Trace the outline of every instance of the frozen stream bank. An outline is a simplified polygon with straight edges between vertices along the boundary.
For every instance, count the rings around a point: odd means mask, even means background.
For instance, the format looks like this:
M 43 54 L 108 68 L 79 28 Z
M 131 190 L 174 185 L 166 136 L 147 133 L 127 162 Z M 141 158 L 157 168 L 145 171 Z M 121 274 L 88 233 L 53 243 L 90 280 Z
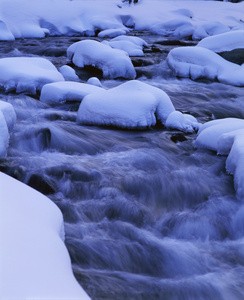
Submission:
M 93 126 L 80 126 L 76 122 L 77 103 L 68 103 L 51 107 L 42 103 L 37 99 L 26 95 L 6 94 L 2 91 L 0 99 L 9 102 L 14 106 L 17 116 L 17 123 L 11 138 L 7 158 L 0 162 L 1 170 L 37 189 L 54 201 L 62 210 L 65 222 L 66 242 L 72 260 L 75 276 L 92 299 L 242 299 L 244 295 L 244 255 L 243 248 L 244 224 L 243 220 L 244 210 L 243 204 L 236 199 L 232 176 L 227 175 L 225 169 L 225 157 L 218 156 L 213 152 L 205 150 L 196 150 L 193 146 L 195 134 L 184 134 L 180 132 L 156 127 L 147 131 L 118 130 Z M 200 123 L 214 118 L 235 117 L 244 118 L 243 88 L 234 87 L 215 82 L 201 81 L 194 82 L 187 79 L 174 79 L 162 61 L 166 58 L 166 53 L 176 45 L 159 44 L 159 37 L 151 36 L 143 36 L 150 45 L 148 54 L 143 60 L 149 64 L 138 67 L 139 80 L 163 89 L 170 97 L 176 109 L 194 115 Z M 53 38 L 41 40 L 32 39 L 12 42 L 11 53 L 7 48 L 10 44 L 2 44 L 1 56 L 36 54 L 47 57 L 58 67 L 66 62 L 65 53 L 61 50 L 74 42 L 74 38 Z M 102 80 L 103 87 L 117 86 L 122 81 L 110 80 Z M 87 79 L 88 73 L 79 74 L 83 79 Z M 60 51 L 46 49 L 55 49 L 58 44 Z

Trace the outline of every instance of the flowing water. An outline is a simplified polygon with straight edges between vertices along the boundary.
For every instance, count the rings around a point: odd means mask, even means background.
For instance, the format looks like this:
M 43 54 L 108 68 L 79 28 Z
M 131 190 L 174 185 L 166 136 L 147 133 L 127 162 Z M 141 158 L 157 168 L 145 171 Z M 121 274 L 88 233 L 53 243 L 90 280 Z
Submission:
M 69 103 L 53 107 L 42 104 L 36 99 L 27 95 L 5 94 L 1 92 L 0 99 L 12 103 L 17 113 L 17 124 L 12 135 L 7 158 L 0 161 L 0 170 L 30 185 L 45 194 L 60 207 L 64 215 L 67 247 L 71 256 L 74 274 L 82 286 L 93 299 L 166 299 L 175 300 L 244 299 L 244 205 L 235 195 L 232 176 L 228 175 L 225 170 L 226 157 L 218 156 L 214 152 L 194 148 L 195 134 L 185 134 L 175 131 L 157 127 L 146 131 L 118 130 L 93 126 L 81 126 L 76 123 L 76 114 L 79 103 Z M 170 97 L 177 110 L 192 113 L 201 123 L 213 118 L 234 117 L 244 118 L 244 89 L 221 84 L 201 81 L 193 82 L 187 79 L 180 80 L 172 77 L 164 62 L 167 52 L 176 45 L 160 42 L 158 37 L 143 36 L 152 44 L 144 59 L 137 68 L 139 79 L 164 90 Z M 23 40 L 7 43 L 1 43 L 1 57 L 39 54 L 46 57 L 58 66 L 66 63 L 65 50 L 68 45 L 74 42 L 75 38 L 54 38 Z M 115 80 L 102 80 L 104 87 L 111 87 L 122 83 Z

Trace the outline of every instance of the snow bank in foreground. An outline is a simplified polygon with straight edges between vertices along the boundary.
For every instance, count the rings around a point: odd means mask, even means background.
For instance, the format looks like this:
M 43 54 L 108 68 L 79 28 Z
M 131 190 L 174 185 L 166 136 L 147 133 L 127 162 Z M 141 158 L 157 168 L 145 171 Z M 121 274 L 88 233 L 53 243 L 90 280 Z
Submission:
M 200 129 L 195 144 L 196 147 L 205 148 L 216 151 L 219 154 L 228 155 L 226 162 L 226 169 L 229 173 L 234 175 L 234 182 L 237 195 L 240 199 L 244 200 L 244 138 L 244 120 L 240 119 L 232 118 L 226 118 L 212 121 L 205 123 Z
M 63 103 L 67 101 L 80 101 L 87 95 L 92 93 L 99 92 L 103 91 L 103 89 L 97 86 L 96 86 L 89 84 L 74 82 L 68 81 L 64 81 L 66 82 L 57 82 L 44 85 L 41 91 L 40 100 L 42 102 L 50 104 L 58 104 Z
M 112 48 L 108 45 L 92 40 L 82 40 L 84 41 L 77 42 L 71 45 L 67 50 L 67 55 L 69 59 L 72 59 L 72 62 L 77 66 L 82 68 L 87 65 L 95 67 L 103 71 L 103 78 L 116 78 L 121 77 L 129 79 L 133 79 L 136 77 L 136 73 L 132 63 L 129 57 L 124 51 Z
M 100 92 L 91 94 L 85 97 L 82 101 L 79 108 L 77 118 L 77 122 L 81 124 L 101 125 L 112 126 L 123 128 L 145 128 L 156 125 L 157 120 L 164 124 L 167 124 L 167 119 L 175 110 L 171 101 L 167 94 L 160 89 L 138 81 L 134 80 L 127 82 L 109 90 L 104 90 Z M 198 126 L 195 118 L 191 120 L 181 113 L 181 122 L 178 116 L 171 116 L 170 127 L 186 131 L 191 131 Z
M 6 156 L 9 143 L 9 141 L 10 135 L 16 122 L 16 114 L 12 105 L 6 102 L 2 101 L 0 101 L 0 158 L 2 158 Z
M 0 299 L 75 299 L 80 300 L 89 298 L 76 281 L 73 275 L 69 255 L 63 241 L 64 237 L 63 226 L 63 218 L 61 213 L 57 206 L 46 197 L 31 188 L 0 172 L 0 191 L 1 195 L 0 200 L 0 223 L 1 233 L 0 237 L 1 243 L 0 257 L 1 265 L 1 280 Z
M 231 31 L 213 36 L 204 38 L 204 39 L 199 42 L 197 46 L 203 47 L 218 53 L 226 51 L 230 51 L 235 49 L 244 48 L 244 31 L 242 30 L 237 30 L 235 31 Z
M 27 92 L 31 94 L 35 94 L 36 90 L 40 90 L 44 84 L 52 82 L 60 81 L 64 80 L 63 76 L 59 73 L 55 67 L 51 62 L 46 59 L 37 57 L 12 57 L 10 58 L 4 58 L 0 59 L 0 85 L 4 87 L 7 92 L 14 90 L 18 93 Z
M 244 86 L 244 65 L 242 66 L 232 63 L 219 56 L 219 55 L 208 49 L 200 47 L 192 47 L 184 47 L 176 48 L 170 51 L 167 57 L 167 63 L 174 72 L 176 76 L 183 77 L 188 77 L 194 80 L 200 78 L 206 78 L 212 80 L 218 79 L 221 82 L 237 86 Z

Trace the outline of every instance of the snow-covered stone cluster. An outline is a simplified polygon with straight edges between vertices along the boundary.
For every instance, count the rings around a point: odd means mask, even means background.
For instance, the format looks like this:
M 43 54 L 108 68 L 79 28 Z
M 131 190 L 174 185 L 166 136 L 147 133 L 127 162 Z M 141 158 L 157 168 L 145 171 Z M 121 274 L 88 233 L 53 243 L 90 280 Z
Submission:
M 195 142 L 195 146 L 199 148 L 206 148 L 215 151 L 219 154 L 228 156 L 226 162 L 226 168 L 227 172 L 234 175 L 234 179 L 235 187 L 237 195 L 240 199 L 244 199 L 244 138 L 243 140 L 244 132 L 244 119 L 229 118 L 225 118 L 227 119 L 222 119 L 210 121 L 202 125 L 199 130 L 197 138 Z
M 167 62 L 169 66 L 174 72 L 175 75 L 181 77 L 188 77 L 194 80 L 201 78 L 206 78 L 212 80 L 217 80 L 224 83 L 237 86 L 244 86 L 244 65 L 240 65 L 227 61 L 215 52 L 229 51 L 235 49 L 244 48 L 244 32 L 239 30 L 225 33 L 206 38 L 199 42 L 197 46 L 182 47 L 176 48 L 170 51 L 167 58 Z

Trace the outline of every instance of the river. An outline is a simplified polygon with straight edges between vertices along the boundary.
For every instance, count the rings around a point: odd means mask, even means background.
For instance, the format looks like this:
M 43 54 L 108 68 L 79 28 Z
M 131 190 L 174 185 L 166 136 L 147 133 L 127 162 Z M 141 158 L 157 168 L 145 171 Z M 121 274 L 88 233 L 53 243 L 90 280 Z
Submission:
M 236 199 L 232 177 L 225 172 L 225 157 L 208 150 L 194 148 L 196 133 L 188 134 L 160 127 L 156 127 L 146 131 L 122 130 L 92 126 L 81 126 L 76 123 L 76 115 L 79 103 L 68 103 L 51 107 L 39 102 L 38 97 L 21 94 L 6 94 L 1 90 L 0 99 L 12 103 L 17 113 L 17 123 L 12 134 L 7 158 L 0 161 L 0 170 L 28 184 L 46 195 L 59 206 L 64 215 L 66 238 L 66 244 L 70 254 L 74 273 L 77 279 L 92 299 L 120 299 L 221 300 L 244 299 L 244 205 Z M 168 51 L 178 44 L 174 41 L 166 41 L 161 37 L 137 33 L 150 44 L 144 59 L 135 58 L 139 80 L 163 89 L 170 97 L 176 109 L 193 115 L 202 123 L 214 118 L 235 117 L 244 118 L 243 89 L 205 80 L 194 82 L 189 79 L 175 79 L 164 63 Z M 32 55 L 39 55 L 48 58 L 58 67 L 66 63 L 65 51 L 69 45 L 76 41 L 77 37 L 50 37 L 43 39 L 27 39 L 10 42 L 1 42 L 1 57 Z M 109 88 L 117 85 L 124 81 L 114 80 L 102 80 L 103 86 Z M 85 80 L 90 76 L 87 72 L 79 72 L 80 77 Z

